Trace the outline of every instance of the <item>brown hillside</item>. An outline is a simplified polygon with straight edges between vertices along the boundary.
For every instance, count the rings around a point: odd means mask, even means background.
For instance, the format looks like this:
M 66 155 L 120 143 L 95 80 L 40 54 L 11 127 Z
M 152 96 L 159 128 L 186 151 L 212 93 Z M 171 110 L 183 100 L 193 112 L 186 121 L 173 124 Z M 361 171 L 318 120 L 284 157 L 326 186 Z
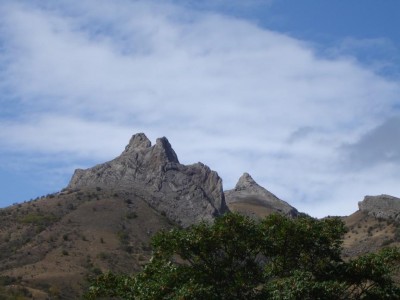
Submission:
M 87 278 L 109 270 L 125 273 L 137 272 L 150 257 L 151 253 L 149 242 L 152 235 L 159 230 L 171 228 L 175 225 L 163 215 L 149 206 L 144 200 L 144 196 L 126 192 L 96 188 L 68 190 L 32 201 L 16 205 L 0 210 L 0 277 L 9 282 L 7 290 L 17 290 L 19 294 L 25 294 L 27 299 L 78 299 L 87 287 Z M 349 230 L 344 238 L 344 256 L 349 257 L 375 251 L 383 247 L 399 245 L 399 226 L 395 221 L 379 219 L 364 212 L 358 211 L 343 219 Z M 240 206 L 240 210 L 258 217 L 262 217 L 275 211 L 266 206 L 264 202 L 250 197 L 244 201 L 235 201 L 228 205 L 234 211 Z M 2 291 L 0 287 L 0 299 Z
M 400 225 L 392 220 L 387 220 L 368 215 L 368 214 L 359 210 L 351 215 L 343 218 L 344 221 L 348 229 L 348 231 L 344 238 L 344 252 L 346 256 L 356 256 L 358 255 L 376 251 L 384 247 L 391 246 L 400 246 Z
M 154 233 L 162 229 L 168 229 L 173 225 L 167 218 L 153 209 L 139 196 L 132 193 L 121 193 L 96 189 L 68 191 L 0 210 L 0 276 L 9 276 L 15 287 L 29 288 L 28 294 L 41 295 L 36 290 L 40 290 L 43 300 L 51 295 L 53 299 L 77 299 L 85 287 L 87 278 L 108 270 L 127 273 L 140 270 L 142 263 L 148 260 L 150 256 L 149 240 Z

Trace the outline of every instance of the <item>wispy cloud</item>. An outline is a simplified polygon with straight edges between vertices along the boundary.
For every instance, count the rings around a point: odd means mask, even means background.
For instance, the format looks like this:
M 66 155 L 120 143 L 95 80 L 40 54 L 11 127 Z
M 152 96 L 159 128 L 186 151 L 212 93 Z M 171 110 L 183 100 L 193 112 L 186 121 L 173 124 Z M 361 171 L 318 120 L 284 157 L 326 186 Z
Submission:
M 345 163 L 341 155 L 343 145 L 355 144 L 377 126 L 393 115 L 393 107 L 398 104 L 399 84 L 377 74 L 348 57 L 324 58 L 316 54 L 313 45 L 255 25 L 247 21 L 222 15 L 208 10 L 199 12 L 172 3 L 119 1 L 83 1 L 70 5 L 67 1 L 57 5 L 47 2 L 40 7 L 28 3 L 4 5 L 2 9 L 1 52 L 1 103 L 8 111 L 0 115 L 0 147 L 9 151 L 39 153 L 57 158 L 68 154 L 71 172 L 77 161 L 110 159 L 122 151 L 132 133 L 143 131 L 152 139 L 164 135 L 169 138 L 183 163 L 192 163 L 199 160 L 211 166 L 224 178 L 226 187 L 232 187 L 243 171 L 250 172 L 259 183 L 300 209 L 316 215 L 354 212 L 358 199 L 371 191 L 368 174 L 361 170 L 351 170 L 340 167 Z M 387 184 L 394 173 L 382 173 L 381 183 L 382 193 L 400 193 L 400 189 Z

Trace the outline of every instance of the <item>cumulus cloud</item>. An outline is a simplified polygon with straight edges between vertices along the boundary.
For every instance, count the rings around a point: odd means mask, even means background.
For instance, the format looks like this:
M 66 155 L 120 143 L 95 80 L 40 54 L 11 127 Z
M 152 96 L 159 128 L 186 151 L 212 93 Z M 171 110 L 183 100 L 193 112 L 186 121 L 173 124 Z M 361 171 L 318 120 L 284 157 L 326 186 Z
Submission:
M 200 12 L 168 2 L 94 1 L 86 0 L 75 4 L 46 2 L 40 6 L 10 3 L 2 8 L 0 40 L 6 41 L 1 52 L 1 103 L 9 112 L 0 115 L 0 146 L 10 152 L 16 149 L 58 157 L 68 155 L 71 173 L 78 160 L 109 160 L 122 151 L 132 133 L 143 131 L 153 140 L 161 135 L 168 137 L 183 163 L 204 162 L 220 173 L 227 188 L 232 187 L 242 172 L 247 171 L 261 184 L 300 209 L 315 215 L 325 214 L 329 207 L 331 212 L 349 213 L 354 210 L 367 185 L 364 173 L 342 169 L 341 147 L 346 144 L 355 144 L 390 115 L 398 100 L 399 84 L 378 75 L 349 58 L 324 58 L 317 54 L 310 44 L 258 26 L 248 21 L 229 17 L 206 10 Z M 360 186 L 349 198 L 342 192 L 355 184 Z M 341 205 L 332 209 L 332 203 Z

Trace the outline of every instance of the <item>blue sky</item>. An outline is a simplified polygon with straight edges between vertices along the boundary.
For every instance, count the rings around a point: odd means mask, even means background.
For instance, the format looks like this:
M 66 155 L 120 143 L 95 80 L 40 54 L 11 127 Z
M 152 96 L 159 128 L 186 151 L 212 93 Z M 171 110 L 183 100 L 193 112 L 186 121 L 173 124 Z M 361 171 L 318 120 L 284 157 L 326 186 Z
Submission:
M 398 1 L 328 1 L 249 0 L 175 1 L 82 0 L 78 1 L 1 1 L 0 10 L 0 207 L 60 190 L 66 186 L 75 168 L 85 168 L 112 159 L 121 153 L 133 133 L 144 132 L 154 142 L 157 137 L 167 136 L 183 164 L 201 161 L 220 173 L 226 189 L 232 188 L 243 172 L 249 172 L 258 183 L 299 209 L 314 216 L 345 215 L 354 212 L 365 195 L 389 194 L 400 197 L 400 92 L 400 43 L 399 22 L 396 14 L 400 9 Z

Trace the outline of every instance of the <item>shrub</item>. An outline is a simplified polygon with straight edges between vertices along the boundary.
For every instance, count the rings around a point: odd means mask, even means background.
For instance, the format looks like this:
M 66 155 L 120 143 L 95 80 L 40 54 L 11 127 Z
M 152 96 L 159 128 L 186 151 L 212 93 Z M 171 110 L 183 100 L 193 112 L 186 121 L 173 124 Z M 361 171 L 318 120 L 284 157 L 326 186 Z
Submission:
M 134 219 L 138 217 L 138 216 L 136 212 L 130 212 L 126 214 L 126 218 L 129 219 Z
M 51 214 L 46 214 L 38 212 L 39 213 L 30 213 L 26 215 L 18 220 L 20 223 L 27 224 L 39 225 L 43 226 L 47 226 L 57 221 L 59 218 Z

